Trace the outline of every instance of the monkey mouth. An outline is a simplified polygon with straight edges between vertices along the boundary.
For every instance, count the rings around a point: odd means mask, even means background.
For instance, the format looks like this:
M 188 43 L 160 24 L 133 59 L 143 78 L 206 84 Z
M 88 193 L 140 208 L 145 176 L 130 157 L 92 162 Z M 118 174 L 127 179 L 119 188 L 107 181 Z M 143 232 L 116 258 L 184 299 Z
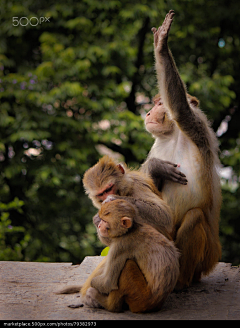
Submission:
M 157 124 L 159 123 L 153 122 L 147 122 L 146 125 L 151 124 Z

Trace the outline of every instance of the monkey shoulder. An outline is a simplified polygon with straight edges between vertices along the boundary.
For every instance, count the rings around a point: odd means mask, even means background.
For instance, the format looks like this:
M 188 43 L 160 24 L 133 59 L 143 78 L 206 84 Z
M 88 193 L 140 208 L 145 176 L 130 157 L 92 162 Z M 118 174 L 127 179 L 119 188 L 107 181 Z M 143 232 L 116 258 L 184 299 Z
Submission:
M 144 191 L 151 191 L 156 189 L 154 186 L 153 180 L 151 178 L 148 174 L 147 172 L 139 171 L 131 171 L 131 176 L 133 187 L 133 191 L 136 196 L 139 194 L 139 189 Z
M 167 238 L 160 232 L 155 228 L 152 226 L 148 224 L 143 223 L 139 225 L 137 233 L 138 239 L 140 242 L 141 240 L 141 244 L 148 244 L 149 241 L 154 243 L 157 241 L 162 239 L 167 240 Z

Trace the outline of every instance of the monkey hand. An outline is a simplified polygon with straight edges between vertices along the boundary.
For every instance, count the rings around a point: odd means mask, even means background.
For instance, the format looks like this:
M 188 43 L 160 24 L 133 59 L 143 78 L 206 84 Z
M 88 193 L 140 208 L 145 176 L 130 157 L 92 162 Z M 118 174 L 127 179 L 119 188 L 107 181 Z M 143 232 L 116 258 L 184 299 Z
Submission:
M 98 227 L 99 224 L 101 220 L 98 213 L 93 217 L 93 222 L 96 227 Z
M 187 185 L 188 180 L 186 178 L 185 174 L 184 174 L 177 169 L 175 168 L 180 166 L 179 164 L 175 164 L 171 162 L 167 161 L 164 161 L 160 159 L 154 158 L 153 158 L 149 160 L 149 172 L 155 183 L 156 183 L 158 179 L 164 179 L 179 183 L 180 184 Z
M 117 290 L 118 288 L 118 286 L 112 286 L 112 285 L 111 281 L 105 281 L 104 277 L 101 275 L 94 277 L 91 282 L 91 286 L 95 288 L 99 293 L 103 294 L 107 294 L 107 295 L 113 290 Z
M 108 195 L 106 199 L 104 200 L 102 204 L 104 204 L 112 201 L 118 199 L 113 195 Z
M 157 51 L 160 52 L 164 43 L 164 41 L 167 41 L 169 31 L 170 31 L 171 26 L 173 19 L 173 17 L 175 14 L 173 10 L 170 10 L 168 14 L 166 16 L 164 21 L 162 25 L 157 29 L 154 27 L 153 26 L 152 31 L 154 35 L 154 46 Z

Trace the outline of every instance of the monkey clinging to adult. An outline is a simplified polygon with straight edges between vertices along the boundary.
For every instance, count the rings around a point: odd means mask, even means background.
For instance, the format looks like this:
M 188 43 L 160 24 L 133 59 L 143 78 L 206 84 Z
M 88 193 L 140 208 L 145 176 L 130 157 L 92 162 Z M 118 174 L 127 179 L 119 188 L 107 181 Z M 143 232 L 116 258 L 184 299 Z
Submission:
M 145 223 L 150 225 L 166 237 L 171 240 L 172 224 L 172 214 L 170 209 L 166 203 L 161 198 L 161 193 L 159 192 L 150 178 L 142 172 L 131 170 L 120 164 L 116 164 L 112 159 L 105 155 L 99 162 L 87 171 L 84 175 L 83 182 L 86 192 L 92 200 L 94 205 L 98 208 L 100 208 L 103 201 L 110 196 L 116 199 L 123 199 L 132 204 L 140 214 L 140 216 L 135 217 L 136 223 Z M 100 274 L 105 267 L 106 257 L 102 261 L 88 278 L 81 290 L 81 295 L 84 297 L 91 284 L 93 277 Z M 101 240 L 107 245 L 111 245 L 111 240 L 107 237 L 101 237 Z M 98 227 L 100 220 L 98 213 L 93 220 L 96 227 Z
M 143 171 L 149 173 L 158 184 L 159 166 L 162 171 L 163 160 L 181 164 L 181 171 L 188 177 L 188 184 L 184 186 L 180 184 L 174 184 L 170 181 L 165 181 L 164 184 L 160 183 L 163 198 L 172 209 L 174 223 L 173 236 L 175 243 L 181 254 L 180 261 L 180 274 L 177 286 L 180 289 L 190 284 L 192 280 L 199 281 L 202 274 L 208 274 L 213 268 L 221 256 L 221 248 L 219 240 L 219 221 L 221 202 L 220 180 L 217 171 L 219 164 L 217 139 L 205 115 L 199 108 L 199 100 L 187 94 L 185 86 L 180 77 L 168 46 L 168 35 L 173 19 L 174 13 L 172 9 L 167 15 L 162 25 L 158 29 L 152 28 L 154 35 L 154 46 L 157 76 L 160 92 L 154 99 L 154 106 L 147 114 L 145 121 L 146 129 L 154 136 L 155 141 L 146 161 L 142 167 Z
M 172 240 L 171 234 L 173 227 L 172 213 L 168 205 L 161 199 L 161 194 L 157 189 L 152 180 L 145 173 L 128 169 L 128 168 L 121 164 L 116 164 L 112 158 L 105 156 L 98 161 L 98 163 L 85 172 L 83 179 L 83 184 L 87 194 L 97 208 L 100 209 L 103 202 L 107 198 L 112 197 L 112 199 L 123 199 L 134 206 L 140 215 L 135 218 L 137 223 L 145 223 L 150 225 L 170 240 Z M 93 278 L 104 270 L 106 263 L 106 256 L 88 278 L 82 287 L 78 286 L 73 286 L 67 287 L 58 293 L 64 294 L 78 292 L 81 290 L 81 295 L 84 298 Z M 97 228 L 101 220 L 98 214 L 94 216 L 93 221 Z M 111 245 L 111 240 L 107 237 L 101 237 L 101 240 L 107 245 Z
M 148 223 L 168 237 L 170 237 L 173 227 L 172 214 L 168 205 L 162 200 L 160 191 L 159 193 L 151 178 L 146 175 L 145 173 L 128 169 L 124 164 L 116 164 L 113 159 L 107 156 L 103 156 L 95 165 L 85 172 L 83 179 L 83 184 L 86 192 L 96 208 L 100 209 L 102 202 L 109 196 L 120 197 L 135 205 L 141 214 L 141 220 Z M 97 214 L 94 218 L 94 225 L 98 226 L 99 218 Z
M 122 311 L 125 302 L 132 312 L 147 312 L 160 309 L 164 301 L 168 295 L 174 288 L 178 278 L 179 268 L 178 252 L 173 242 L 168 239 L 150 225 L 143 223 L 136 223 L 139 221 L 139 214 L 135 206 L 122 199 L 117 199 L 103 204 L 99 212 L 100 221 L 98 225 L 98 234 L 101 241 L 105 244 L 106 238 L 110 241 L 110 249 L 106 259 L 104 269 L 92 278 L 91 282 L 91 286 L 87 291 L 83 303 L 91 307 L 103 307 L 109 311 L 118 312 Z

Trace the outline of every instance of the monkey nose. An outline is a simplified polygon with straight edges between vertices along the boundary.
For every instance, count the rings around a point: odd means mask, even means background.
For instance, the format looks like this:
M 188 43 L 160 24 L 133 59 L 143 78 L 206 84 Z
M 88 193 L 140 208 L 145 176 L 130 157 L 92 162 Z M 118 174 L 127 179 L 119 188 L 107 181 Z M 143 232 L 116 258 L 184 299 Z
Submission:
M 150 111 L 149 111 L 146 116 L 150 116 Z

